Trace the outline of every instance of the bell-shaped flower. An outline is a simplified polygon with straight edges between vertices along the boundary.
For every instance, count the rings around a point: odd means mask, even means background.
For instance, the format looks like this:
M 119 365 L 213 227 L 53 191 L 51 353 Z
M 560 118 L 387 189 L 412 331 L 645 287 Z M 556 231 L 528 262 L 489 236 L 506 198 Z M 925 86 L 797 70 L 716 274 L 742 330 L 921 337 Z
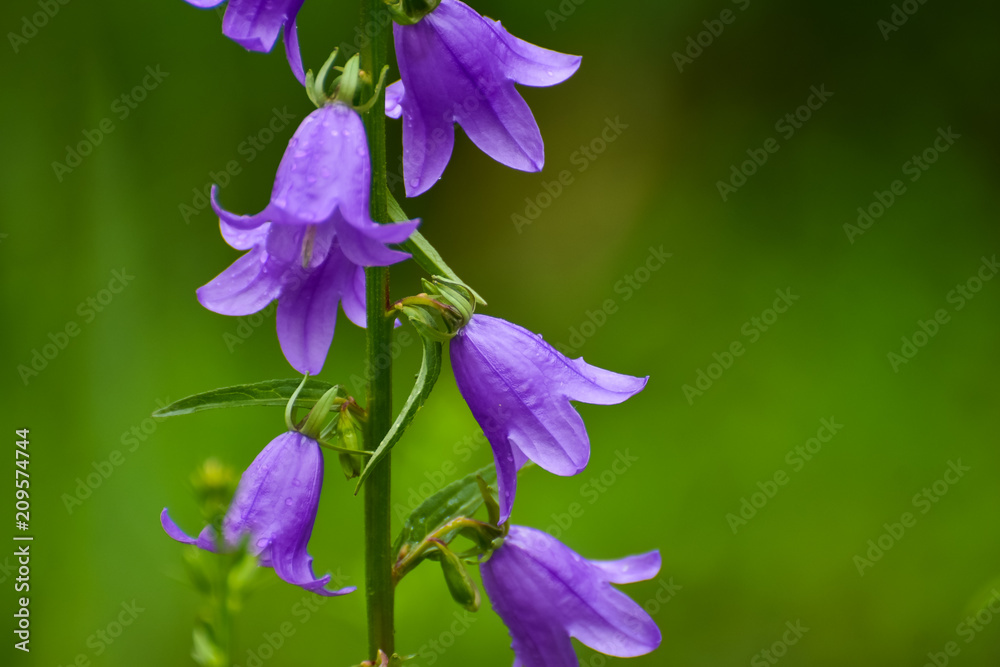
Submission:
M 315 521 L 323 477 L 323 458 L 320 446 L 316 441 L 298 432 L 289 431 L 272 440 L 258 455 L 242 476 L 231 504 L 223 520 L 221 546 L 213 528 L 207 525 L 196 538 L 190 537 L 173 522 L 165 508 L 161 514 L 162 528 L 175 540 L 211 551 L 236 548 L 244 539 L 250 553 L 256 557 L 259 565 L 273 568 L 278 576 L 288 582 L 324 596 L 342 595 L 354 591 L 354 586 L 331 591 L 325 587 L 332 577 L 328 574 L 316 579 L 307 547 Z
M 569 401 L 608 405 L 620 403 L 642 390 L 648 379 L 615 373 L 588 364 L 581 358 L 569 359 L 543 340 L 541 336 L 504 320 L 475 314 L 466 326 L 450 342 L 451 359 L 457 386 L 492 447 L 497 471 L 501 523 L 509 517 L 515 495 L 518 469 L 528 460 L 557 475 L 570 476 L 582 471 L 589 461 L 590 444 L 583 420 Z
M 386 114 L 394 118 L 403 117 L 404 175 L 407 196 L 416 196 L 428 190 L 442 175 L 450 159 L 454 143 L 454 123 L 459 123 L 473 143 L 496 161 L 519 170 L 533 172 L 541 170 L 544 162 L 544 146 L 538 126 L 528 106 L 515 87 L 515 83 L 535 87 L 558 84 L 570 77 L 579 67 L 581 58 L 541 48 L 512 36 L 499 23 L 484 17 L 459 0 L 442 0 L 435 9 L 414 25 L 394 25 L 394 36 L 401 81 L 389 86 L 386 92 Z
M 651 579 L 659 572 L 661 561 L 657 551 L 613 561 L 593 561 L 585 559 L 548 534 L 531 528 L 512 526 L 503 543 L 481 567 L 482 581 L 492 606 L 509 630 L 515 655 L 514 667 L 576 667 L 580 664 L 572 646 L 571 637 L 604 654 L 619 657 L 633 657 L 654 651 L 661 643 L 661 633 L 649 614 L 637 603 L 610 585 L 630 583 Z
M 295 133 L 279 167 L 270 204 L 256 216 L 237 216 L 222 209 L 217 200 L 218 189 L 213 189 L 213 204 L 225 239 L 233 248 L 250 251 L 198 292 L 199 301 L 209 310 L 234 317 L 256 313 L 278 298 L 277 328 L 282 350 L 292 366 L 301 373 L 316 374 L 322 369 L 334 334 L 338 301 L 351 321 L 365 327 L 364 267 L 392 264 L 408 257 L 406 253 L 387 248 L 385 244 L 405 241 L 419 222 L 380 225 L 371 220 L 369 213 L 370 166 L 363 124 L 356 111 L 342 104 L 330 104 L 310 114 Z
M 296 78 L 304 85 L 305 77 L 297 36 L 296 18 L 304 0 L 229 0 L 223 20 L 223 34 L 250 51 L 263 52 L 270 52 L 274 45 L 280 32 L 284 29 L 284 41 L 287 59 Z M 201 8 L 213 8 L 221 4 L 226 0 L 185 0 L 191 5 Z

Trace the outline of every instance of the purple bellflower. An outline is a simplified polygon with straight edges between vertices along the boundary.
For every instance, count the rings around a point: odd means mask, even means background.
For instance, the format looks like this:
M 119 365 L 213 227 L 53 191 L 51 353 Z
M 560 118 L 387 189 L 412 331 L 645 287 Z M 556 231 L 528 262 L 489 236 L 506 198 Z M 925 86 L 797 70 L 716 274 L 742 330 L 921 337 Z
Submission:
M 296 18 L 304 0 L 229 0 L 223 20 L 223 34 L 248 50 L 259 52 L 270 52 L 283 28 L 286 56 L 293 73 L 300 82 L 305 86 L 305 75 L 297 37 Z M 185 0 L 190 4 L 199 8 L 212 8 L 222 4 L 223 0 Z
M 589 461 L 590 443 L 583 421 L 569 401 L 606 405 L 621 403 L 644 388 L 648 379 L 615 373 L 588 364 L 581 358 L 569 359 L 543 340 L 541 336 L 501 319 L 475 314 L 470 321 L 450 343 L 452 365 L 459 390 L 492 446 L 497 470 L 501 523 L 509 518 L 515 495 L 518 470 L 528 459 L 556 475 L 571 476 L 583 470 Z
M 198 300 L 209 310 L 234 317 L 256 313 L 278 298 L 277 329 L 281 347 L 290 364 L 301 373 L 317 374 L 323 367 L 334 334 L 338 301 L 351 321 L 365 327 L 364 267 L 389 265 L 407 258 L 408 254 L 387 248 L 385 244 L 406 241 L 419 221 L 381 225 L 371 220 L 369 213 L 370 163 L 363 123 L 358 113 L 345 105 L 334 102 L 311 113 L 297 129 L 278 168 L 270 203 L 256 216 L 238 216 L 224 210 L 217 201 L 218 189 L 213 187 L 212 204 L 219 217 L 223 237 L 233 248 L 250 251 L 208 284 L 198 290 Z
M 585 559 L 548 534 L 531 528 L 512 526 L 502 545 L 481 567 L 482 581 L 494 609 L 509 629 L 515 654 L 514 667 L 578 667 L 579 662 L 572 645 L 571 637 L 604 654 L 619 657 L 632 657 L 649 653 L 661 643 L 661 634 L 655 623 L 640 605 L 610 585 L 630 583 L 651 579 L 660 571 L 661 559 L 657 551 L 613 561 L 593 561 Z
M 332 591 L 324 587 L 332 579 L 329 574 L 319 579 L 315 577 L 307 547 L 315 520 L 323 477 L 323 458 L 319 443 L 299 432 L 289 431 L 272 440 L 255 459 L 242 476 L 231 504 L 222 523 L 223 540 L 226 548 L 234 548 L 246 537 L 248 551 L 258 558 L 259 565 L 273 568 L 278 576 L 288 582 L 323 596 L 334 596 L 354 592 L 355 586 Z M 207 525 L 196 538 L 192 538 L 177 526 L 164 508 L 160 522 L 168 535 L 177 541 L 215 552 L 219 545 L 213 528 Z
M 516 89 L 514 83 L 535 87 L 555 85 L 566 80 L 579 68 L 581 58 L 541 48 L 512 36 L 499 23 L 484 17 L 459 0 L 441 0 L 440 5 L 414 25 L 394 25 L 395 44 L 401 80 L 386 89 L 386 114 L 394 119 L 403 116 L 404 171 L 406 193 L 410 198 L 426 192 L 442 175 L 450 159 L 454 143 L 454 122 L 460 124 L 472 142 L 493 159 L 515 169 L 532 172 L 541 171 L 544 161 L 544 146 L 538 126 L 528 106 Z

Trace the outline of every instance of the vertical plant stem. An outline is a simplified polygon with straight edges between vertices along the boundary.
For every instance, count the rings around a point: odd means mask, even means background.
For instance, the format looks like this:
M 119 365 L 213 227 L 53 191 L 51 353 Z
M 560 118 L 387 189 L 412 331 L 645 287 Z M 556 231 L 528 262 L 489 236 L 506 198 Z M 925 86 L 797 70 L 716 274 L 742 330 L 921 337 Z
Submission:
M 365 517 L 365 577 L 369 649 L 370 657 L 374 659 L 379 648 L 391 657 L 394 651 L 394 588 L 392 573 L 390 490 L 391 484 L 391 459 L 387 457 L 372 473 L 365 485 L 364 495 Z M 366 267 L 367 335 L 367 443 L 373 450 L 382 440 L 392 424 L 392 369 L 390 348 L 392 333 L 392 319 L 385 317 L 389 304 L 389 269 L 385 267 Z M 383 223 L 389 221 L 386 190 L 387 177 L 385 137 L 384 92 L 380 91 L 379 100 L 364 117 L 370 152 L 372 173 L 371 214 L 375 221 Z M 386 11 L 380 0 L 361 0 L 361 25 L 364 32 L 375 32 L 370 41 L 361 51 L 361 68 L 376 82 L 388 56 L 388 34 L 391 30 L 391 24 L 384 23 Z M 372 31 L 367 30 L 370 25 L 378 26 Z

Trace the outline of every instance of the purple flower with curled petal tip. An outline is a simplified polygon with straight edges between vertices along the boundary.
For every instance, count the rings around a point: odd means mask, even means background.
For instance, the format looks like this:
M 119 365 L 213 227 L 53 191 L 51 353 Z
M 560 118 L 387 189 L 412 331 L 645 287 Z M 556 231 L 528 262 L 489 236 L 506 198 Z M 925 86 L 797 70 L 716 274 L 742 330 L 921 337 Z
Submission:
M 354 586 L 331 591 L 325 587 L 332 577 L 328 574 L 320 579 L 315 577 L 307 547 L 315 520 L 323 477 L 323 458 L 319 443 L 298 432 L 290 431 L 278 436 L 261 451 L 242 476 L 231 504 L 222 523 L 223 541 L 226 548 L 234 548 L 246 538 L 248 551 L 258 559 L 259 566 L 272 567 L 283 580 L 323 596 L 334 596 L 354 592 Z M 191 538 L 175 524 L 165 508 L 161 514 L 161 525 L 168 535 L 177 541 L 215 552 L 219 547 L 213 527 L 207 525 L 196 538 Z
M 386 114 L 394 118 L 403 117 L 404 172 L 407 197 L 417 196 L 428 190 L 442 175 L 450 159 L 454 143 L 454 122 L 460 124 L 473 143 L 496 161 L 522 171 L 540 171 L 544 162 L 544 146 L 538 126 L 529 108 L 515 87 L 515 83 L 534 87 L 558 84 L 570 77 L 579 67 L 581 58 L 541 48 L 510 35 L 499 23 L 483 17 L 459 0 L 442 0 L 439 6 L 415 25 L 394 25 L 394 37 L 401 80 L 386 90 Z
M 223 20 L 223 34 L 248 50 L 259 52 L 270 52 L 276 42 L 279 32 L 284 28 L 284 41 L 287 59 L 296 78 L 305 86 L 305 75 L 297 37 L 296 18 L 304 0 L 229 0 Z M 223 0 L 185 0 L 190 4 L 199 8 L 212 8 L 222 4 Z
M 363 266 L 385 266 L 408 258 L 408 254 L 386 248 L 384 244 L 404 242 L 417 226 L 418 221 L 389 224 L 379 224 L 371 220 L 369 209 L 371 174 L 368 147 L 363 121 L 355 110 L 341 103 L 332 103 L 319 108 L 304 119 L 290 141 L 278 169 L 269 204 L 257 215 L 241 216 L 225 211 L 218 202 L 218 189 L 213 187 L 212 206 L 223 221 L 237 229 L 252 229 L 267 223 L 292 226 L 320 225 L 330 222 L 344 254 L 354 263 Z
M 581 358 L 569 359 L 543 340 L 541 336 L 501 319 L 475 314 L 450 344 L 452 365 L 459 390 L 492 446 L 497 470 L 501 523 L 508 518 L 514 501 L 518 469 L 528 460 L 557 475 L 570 476 L 583 470 L 590 458 L 590 443 L 583 421 L 569 401 L 606 405 L 620 403 L 642 390 L 648 379 L 615 373 L 588 364 Z
M 409 237 L 418 221 L 383 225 L 373 222 L 369 215 L 370 165 L 363 125 L 356 111 L 335 103 L 311 113 L 295 133 L 279 167 L 270 204 L 256 216 L 238 216 L 223 210 L 217 201 L 217 189 L 213 189 L 213 206 L 219 215 L 222 235 L 233 248 L 250 251 L 198 292 L 199 301 L 209 310 L 231 316 L 245 316 L 259 311 L 278 298 L 277 325 L 278 337 L 287 360 L 301 373 L 320 373 L 334 335 L 338 301 L 351 321 L 365 327 L 364 267 L 390 264 L 407 258 L 408 254 L 387 248 L 386 243 L 400 243 Z
M 585 559 L 548 534 L 526 527 L 512 526 L 503 543 L 481 567 L 482 581 L 493 608 L 505 623 L 511 635 L 516 667 L 578 667 L 579 663 L 570 638 L 574 637 L 594 650 L 616 657 L 633 657 L 651 652 L 659 646 L 662 633 L 640 605 L 610 585 L 648 580 L 659 572 L 661 561 L 657 551 L 613 561 L 592 561 Z

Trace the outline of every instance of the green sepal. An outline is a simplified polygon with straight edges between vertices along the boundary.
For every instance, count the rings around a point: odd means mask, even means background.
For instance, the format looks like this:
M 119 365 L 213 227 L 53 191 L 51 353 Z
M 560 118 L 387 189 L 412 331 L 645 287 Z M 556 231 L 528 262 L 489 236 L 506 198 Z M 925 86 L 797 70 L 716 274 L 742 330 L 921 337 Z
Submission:
M 216 645 L 210 629 L 203 622 L 199 622 L 193 630 L 192 635 L 193 643 L 191 657 L 200 667 L 225 667 L 227 663 L 225 652 Z
M 421 366 L 414 386 L 405 404 L 391 427 L 368 461 L 359 478 L 355 493 L 359 492 L 363 484 L 372 471 L 389 453 L 391 449 L 401 437 L 430 394 L 440 374 L 443 354 L 443 346 L 441 342 L 421 336 L 423 351 Z
M 440 543 L 436 543 L 440 561 L 445 580 L 453 599 L 466 609 L 473 612 L 478 611 L 481 601 L 479 590 L 469 574 L 462 560 L 446 546 Z
M 429 274 L 443 276 L 463 286 L 470 291 L 480 305 L 486 306 L 487 302 L 455 273 L 447 264 L 436 250 L 418 231 L 414 231 L 406 242 L 400 243 L 399 247 L 409 253 L 417 264 Z M 389 216 L 392 222 L 404 222 L 410 220 L 390 191 L 386 191 Z
M 477 480 L 481 477 L 488 484 L 496 484 L 495 465 L 491 464 L 449 484 L 422 502 L 406 519 L 400 532 L 395 541 L 393 551 L 398 554 L 404 551 L 409 552 L 429 535 L 448 522 L 460 517 L 472 517 L 485 502 Z M 457 528 L 437 536 L 442 542 L 450 542 L 461 530 Z
M 417 23 L 430 13 L 437 8 L 441 0 L 385 0 L 385 4 L 393 21 L 402 25 L 413 25 Z
M 291 379 L 277 379 L 256 383 L 220 388 L 186 397 L 153 412 L 153 417 L 162 418 L 188 414 L 213 409 L 252 406 L 266 406 L 285 407 L 302 381 L 300 377 Z M 347 393 L 343 388 L 320 380 L 310 378 L 303 386 L 295 402 L 295 407 L 304 408 L 311 408 L 330 390 L 336 387 L 338 398 L 346 399 Z

